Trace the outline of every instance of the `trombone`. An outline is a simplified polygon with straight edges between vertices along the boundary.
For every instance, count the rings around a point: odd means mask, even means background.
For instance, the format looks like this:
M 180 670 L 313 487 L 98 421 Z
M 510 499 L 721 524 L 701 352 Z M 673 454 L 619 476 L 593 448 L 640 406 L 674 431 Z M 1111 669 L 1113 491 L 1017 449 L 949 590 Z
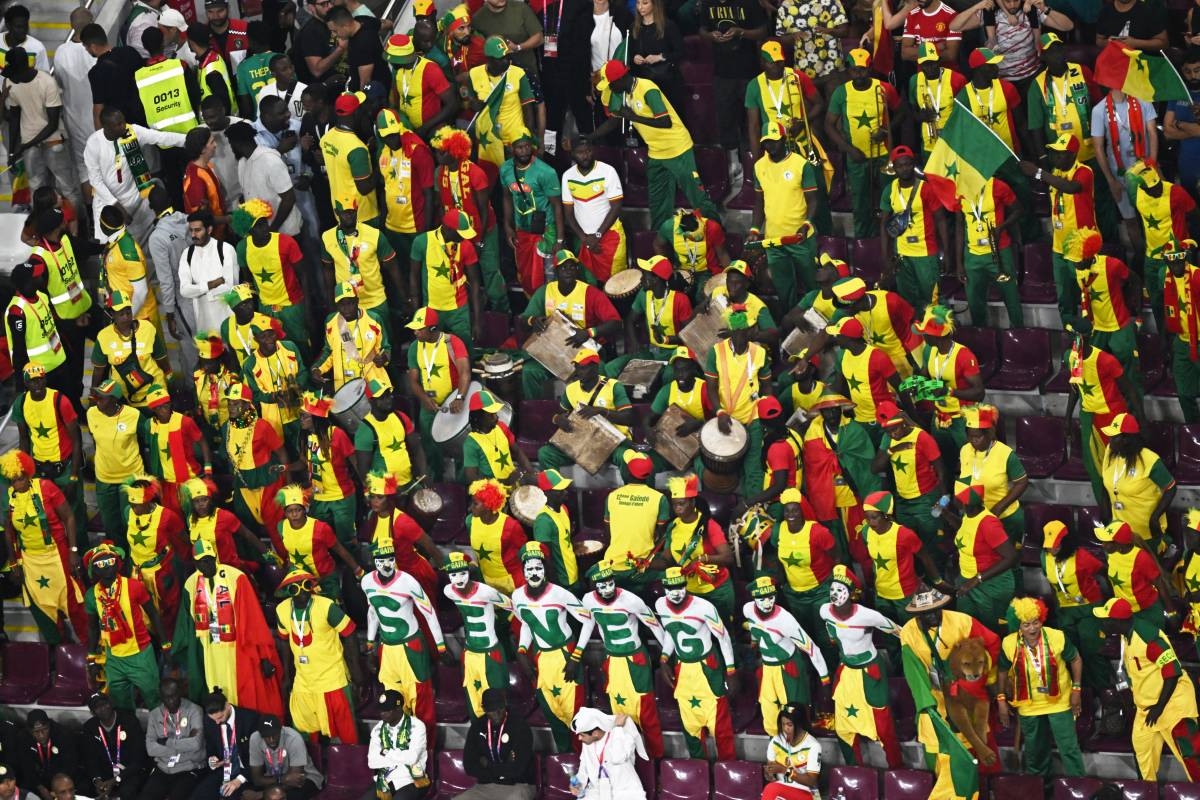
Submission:
M 989 220 L 985 220 L 990 248 L 993 260 L 997 270 L 997 275 L 996 279 L 997 283 L 1006 283 L 1011 281 L 1013 277 L 1005 267 L 1004 261 L 999 252 L 998 236 L 995 228 Z
M 926 81 L 925 97 L 928 101 L 928 106 L 922 105 L 922 110 L 934 112 L 934 119 L 925 123 L 926 133 L 926 137 L 930 147 L 940 138 L 940 110 L 933 98 L 932 92 L 928 86 L 928 81 Z

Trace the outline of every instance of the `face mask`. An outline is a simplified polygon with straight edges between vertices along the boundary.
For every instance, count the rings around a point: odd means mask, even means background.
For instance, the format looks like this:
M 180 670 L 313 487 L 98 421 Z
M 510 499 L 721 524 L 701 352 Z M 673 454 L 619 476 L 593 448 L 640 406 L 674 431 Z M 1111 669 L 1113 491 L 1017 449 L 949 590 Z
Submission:
M 524 563 L 523 571 L 526 581 L 530 584 L 536 587 L 542 585 L 545 581 L 545 566 L 540 560 L 532 559 Z
M 687 588 L 673 588 L 666 590 L 665 595 L 668 601 L 669 602 L 676 605 L 681 604 L 687 596 Z
M 769 614 L 773 611 L 776 605 L 776 598 L 772 596 L 755 598 L 754 603 L 758 611 L 764 615 Z
M 395 573 L 396 567 L 394 559 L 389 558 L 387 559 L 377 559 L 374 561 L 377 573 L 386 578 L 389 577 Z
M 843 584 L 835 582 L 830 585 L 830 599 L 832 604 L 838 606 L 846 604 L 850 599 L 850 593 L 847 587 Z
M 465 589 L 469 581 L 469 572 L 465 571 L 456 571 L 449 574 L 448 578 L 451 585 L 456 589 L 460 590 Z
M 609 579 L 602 581 L 596 583 L 595 588 L 597 594 L 604 599 L 610 599 L 615 595 L 616 585 L 614 580 Z

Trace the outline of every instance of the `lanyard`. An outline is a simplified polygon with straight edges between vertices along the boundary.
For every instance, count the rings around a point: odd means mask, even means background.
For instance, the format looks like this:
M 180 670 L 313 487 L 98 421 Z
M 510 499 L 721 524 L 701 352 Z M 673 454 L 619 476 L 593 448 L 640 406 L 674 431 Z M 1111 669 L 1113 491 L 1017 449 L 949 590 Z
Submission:
M 1119 492 L 1118 487 L 1118 483 L 1121 478 L 1129 476 L 1132 471 L 1127 468 L 1123 470 L 1119 465 L 1114 467 L 1112 483 L 1112 489 L 1114 497 L 1114 501 Z
M 173 723 L 175 738 L 181 737 L 182 711 L 180 710 L 174 713 Z M 167 738 L 169 733 L 168 722 L 172 722 L 172 717 L 164 708 L 162 715 L 163 738 Z
M 647 298 L 647 311 L 652 328 L 658 326 L 659 322 L 666 310 L 668 303 L 672 300 L 669 290 L 667 296 L 656 306 L 655 298 L 652 293 L 648 293 Z
M 43 767 L 48 766 L 48 763 L 53 752 L 53 747 L 52 740 L 48 739 L 43 749 L 43 744 L 35 743 L 37 749 L 39 760 Z
M 504 736 L 504 732 L 507 720 L 501 723 L 496 733 L 495 739 L 493 744 L 492 727 L 492 723 L 489 718 L 487 725 L 487 733 L 486 733 L 489 752 L 494 763 L 499 763 L 501 760 L 501 740 Z
M 972 458 L 972 477 L 973 483 L 978 481 L 986 464 L 992 448 L 996 441 L 990 442 L 987 449 L 980 458 L 977 450 Z
M 443 337 L 439 334 L 438 340 L 433 343 L 422 343 L 418 350 L 424 369 L 424 375 L 427 380 L 432 380 L 433 375 L 433 371 L 437 361 L 442 342 L 444 341 Z
M 98 725 L 98 731 L 103 747 L 106 756 L 115 775 L 119 772 L 121 759 L 121 742 L 123 737 L 122 726 L 118 723 L 115 730 L 115 755 L 111 752 L 103 725 Z
M 995 124 L 994 111 L 995 83 L 993 83 L 987 90 L 988 95 L 987 108 L 986 123 L 990 128 Z M 972 98 L 975 104 L 981 104 L 981 98 L 982 92 L 973 86 L 970 87 Z
M 1043 630 L 1036 647 L 1031 646 L 1022 638 L 1022 644 L 1035 672 L 1040 687 L 1048 687 L 1048 645 L 1045 632 Z
M 223 773 L 224 782 L 232 780 L 233 762 L 237 752 L 237 743 L 235 721 L 235 715 L 231 709 L 229 719 L 221 727 L 224 768 Z
M 1065 586 L 1064 579 L 1065 570 L 1067 566 L 1067 562 L 1059 562 L 1055 559 L 1054 567 L 1056 582 L 1059 590 L 1063 596 L 1071 597 Z M 1052 554 L 1050 557 L 1054 558 Z
M 304 610 L 299 618 L 296 615 L 294 606 L 291 613 L 292 622 L 298 640 L 297 647 L 302 657 L 305 644 L 305 637 L 307 629 L 307 619 L 309 615 L 310 607 Z
M 601 746 L 598 758 L 599 773 L 598 778 L 603 779 L 609 777 L 609 773 L 604 765 L 604 756 L 609 739 L 612 731 L 610 730 L 605 735 L 604 741 Z
M 271 773 L 277 781 L 281 778 L 285 770 L 287 753 L 286 749 L 281 747 L 277 750 L 273 751 L 269 748 L 264 748 L 263 754 Z

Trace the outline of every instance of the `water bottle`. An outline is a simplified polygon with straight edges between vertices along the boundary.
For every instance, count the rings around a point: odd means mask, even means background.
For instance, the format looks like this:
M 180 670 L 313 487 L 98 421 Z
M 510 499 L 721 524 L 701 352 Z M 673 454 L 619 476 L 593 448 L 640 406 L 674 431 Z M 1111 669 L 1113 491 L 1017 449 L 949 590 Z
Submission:
M 582 793 L 582 783 L 577 773 L 573 772 L 570 776 L 569 781 L 569 787 L 573 795 L 577 796 Z
M 951 496 L 947 494 L 944 494 L 931 509 L 930 514 L 932 518 L 940 518 L 945 510 L 949 505 L 951 501 Z

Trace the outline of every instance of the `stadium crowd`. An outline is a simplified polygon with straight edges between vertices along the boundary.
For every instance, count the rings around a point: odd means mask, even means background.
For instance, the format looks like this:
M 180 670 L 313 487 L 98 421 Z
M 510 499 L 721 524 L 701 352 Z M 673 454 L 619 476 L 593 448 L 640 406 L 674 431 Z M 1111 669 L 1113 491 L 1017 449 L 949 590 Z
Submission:
M 5 145 L 28 258 L 14 267 L 3 321 L 16 448 L 1 456 L 0 596 L 8 598 L 9 634 L 51 646 L 61 676 L 73 646 L 84 648 L 90 697 L 83 729 L 36 704 L 0 721 L 0 799 L 319 798 L 340 757 L 365 759 L 363 797 L 504 799 L 550 796 L 536 752 L 575 753 L 564 791 L 587 799 L 655 797 L 644 776 L 665 755 L 733 762 L 768 739 L 749 797 L 816 800 L 829 785 L 828 763 L 883 764 L 931 770 L 930 798 L 974 798 L 1001 773 L 1085 778 L 1085 752 L 1131 751 L 1141 780 L 1158 782 L 1164 747 L 1189 782 L 1200 781 L 1195 635 L 1200 625 L 1200 510 L 1186 511 L 1168 458 L 1148 435 L 1158 415 L 1200 424 L 1200 217 L 1200 9 L 1161 0 L 854 0 L 471 0 L 459 5 L 413 0 L 402 27 L 360 0 L 267 1 L 251 22 L 225 1 L 136 0 L 111 34 L 80 6 L 54 52 L 30 34 L 30 10 L 8 4 L 0 43 Z M 1094 524 L 1025 510 L 1046 492 L 1010 441 L 1013 419 L 963 332 L 972 331 L 1061 328 L 1060 391 L 1078 425 L 1079 491 L 1095 498 Z M 1147 341 L 1168 365 L 1172 400 L 1147 397 Z M 434 767 L 458 747 L 461 788 Z M 1066 425 L 1043 444 L 1066 451 Z M 11 630 L 18 605 L 36 626 Z

